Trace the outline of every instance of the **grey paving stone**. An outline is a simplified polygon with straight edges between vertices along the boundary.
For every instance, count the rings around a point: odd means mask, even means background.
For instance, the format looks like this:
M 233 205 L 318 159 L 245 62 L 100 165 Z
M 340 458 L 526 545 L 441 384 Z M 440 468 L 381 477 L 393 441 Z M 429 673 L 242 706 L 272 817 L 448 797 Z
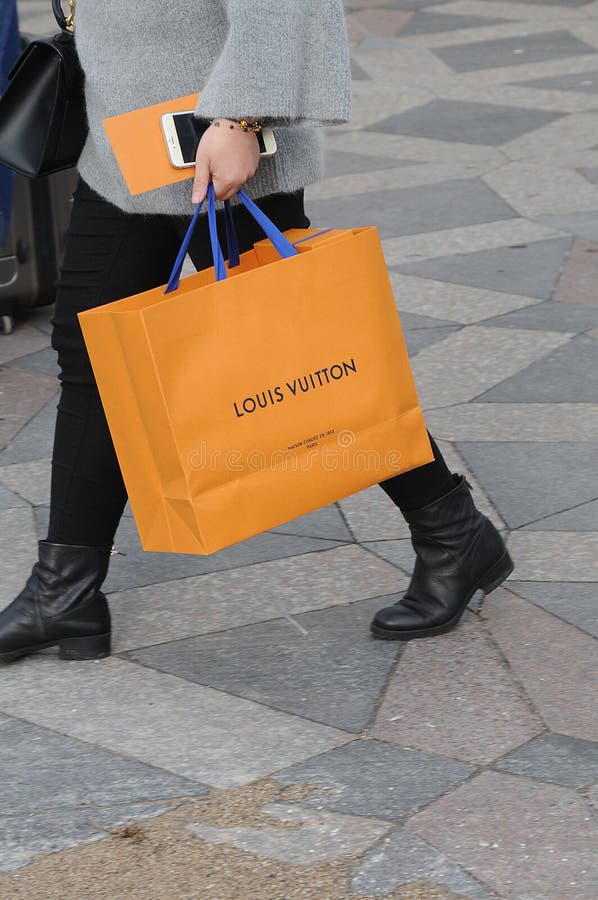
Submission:
M 215 827 L 201 820 L 188 827 L 197 837 L 211 844 L 223 844 L 238 848 L 262 858 L 273 859 L 293 865 L 308 866 L 350 854 L 361 854 L 381 838 L 389 828 L 388 823 L 367 818 L 303 810 L 278 804 L 266 804 L 263 812 L 294 828 L 265 826 Z
M 29 422 L 51 398 L 56 396 L 58 389 L 57 379 L 43 374 L 9 368 L 5 366 L 0 369 L 0 375 L 3 393 L 2 414 L 0 418 L 0 450 L 4 449 L 25 427 Z
M 438 99 L 384 119 L 366 127 L 364 131 L 413 136 L 433 140 L 449 141 L 486 146 L 498 146 L 561 118 L 564 114 L 550 111 L 460 100 Z
M 381 605 L 379 598 L 331 608 L 133 651 L 129 657 L 146 666 L 321 723 L 357 733 L 365 728 L 373 712 L 390 670 L 401 648 L 384 642 L 372 642 L 369 630 L 370 619 Z
M 2 753 L 0 757 L 0 776 L 2 783 L 2 816 L 15 816 L 83 806 L 105 805 L 202 795 L 208 793 L 208 788 L 199 783 L 105 751 L 90 745 L 29 723 L 15 720 L 2 727 Z
M 465 28 L 481 28 L 503 23 L 508 20 L 471 15 L 453 15 L 432 10 L 429 12 L 423 11 L 416 14 L 400 31 L 401 38 L 413 35 L 437 33 L 458 30 Z
M 589 787 L 598 781 L 598 743 L 581 740 L 566 735 L 556 734 L 546 734 L 536 738 L 529 743 L 511 753 L 494 766 L 498 769 L 511 773 L 535 778 L 569 787 L 580 788 Z
M 27 501 L 17 494 L 0 484 L 0 508 L 6 508 L 25 507 L 29 506 Z M 0 473 L 1 475 L 1 468 Z
M 508 0 L 512 3 L 523 3 L 531 5 L 562 6 L 566 8 L 564 0 Z M 593 2 L 593 0 L 566 0 L 566 6 L 575 8 L 587 6 Z
M 509 581 L 509 589 L 547 611 L 557 616 L 565 621 L 598 638 L 598 596 L 595 584 L 576 582 L 533 582 Z
M 493 191 L 478 179 L 464 179 L 370 193 L 356 205 L 355 196 L 340 196 L 333 199 L 310 201 L 310 215 L 314 221 L 320 221 L 336 227 L 377 226 L 382 237 L 395 237 L 513 218 L 514 214 L 512 209 Z
M 48 348 L 20 357 L 4 364 L 8 367 L 44 373 L 48 375 L 58 376 L 60 370 L 57 361 L 57 353 L 51 348 Z
M 51 460 L 47 459 L 39 459 L 31 461 L 0 466 L 0 482 L 6 487 L 14 491 L 32 504 L 36 505 L 48 503 L 50 498 Z
M 123 515 L 115 539 L 116 554 L 112 556 L 110 568 L 104 587 L 107 592 L 119 591 L 253 564 L 270 560 L 290 557 L 312 552 L 331 549 L 345 542 L 308 537 L 267 532 L 214 554 L 206 556 L 188 554 L 158 553 L 143 551 L 139 539 L 134 519 Z M 47 506 L 37 506 L 35 512 L 38 534 L 42 539 L 47 533 L 49 511 Z
M 353 541 L 353 537 L 337 505 L 333 504 L 286 523 L 273 529 L 271 533 L 287 534 L 341 541 Z
M 327 551 L 272 561 L 215 573 L 147 586 L 109 595 L 113 624 L 113 649 L 117 652 L 243 626 L 312 610 L 344 604 L 396 590 L 404 578 L 395 568 L 353 544 Z
M 410 539 L 402 539 L 398 540 L 388 540 L 364 542 L 363 546 L 370 550 L 377 555 L 410 574 L 413 570 L 416 556 Z
M 449 327 L 430 328 L 426 328 L 411 330 L 405 332 L 405 341 L 409 355 L 415 355 L 421 350 L 442 340 L 449 334 L 457 330 L 459 330 L 460 326 L 447 326 Z
M 597 489 L 595 479 L 598 444 L 558 442 L 551 443 L 501 442 L 484 441 L 480 442 L 459 442 L 456 447 L 492 499 L 509 528 L 516 528 L 596 497 Z
M 426 328 L 435 328 L 462 324 L 453 320 L 436 318 L 430 316 L 401 311 L 400 316 L 401 324 L 404 332 Z
M 598 867 L 595 849 L 598 841 L 598 831 L 586 800 L 570 789 L 504 773 L 485 772 L 430 806 L 409 822 L 409 828 L 452 859 L 456 859 L 466 870 L 489 886 L 499 898 L 529 900 L 594 897 L 598 875 Z
M 470 776 L 475 770 L 472 766 L 418 752 L 403 749 L 376 740 L 358 740 L 346 746 L 322 755 L 275 775 L 276 780 L 283 785 L 302 784 L 321 784 L 322 788 L 301 801 L 301 805 L 331 811 L 395 820 L 415 811 Z
M 524 530 L 559 531 L 582 532 L 598 532 L 598 499 L 579 505 L 525 526 Z
M 356 60 L 352 58 L 351 61 L 351 71 L 352 79 L 356 81 L 364 81 L 371 80 L 371 78 L 365 70 L 359 64 Z
M 409 536 L 409 528 L 398 508 L 381 488 L 377 485 L 343 499 L 339 503 L 348 524 L 356 540 L 360 542 L 371 540 L 399 539 Z
M 46 306 L 27 310 L 26 315 L 26 320 L 28 324 L 37 329 L 50 336 L 53 330 L 52 319 L 54 312 L 54 303 Z M 49 17 L 53 20 L 51 13 Z
M 106 838 L 110 830 L 134 821 L 163 814 L 169 810 L 172 804 L 163 802 L 120 805 L 98 808 L 90 806 L 84 809 L 72 809 L 20 817 L 0 818 L 0 872 L 9 872 L 27 865 L 40 853 L 54 853 Z
M 567 333 L 579 333 L 598 325 L 598 309 L 586 304 L 557 301 L 545 301 L 528 307 L 483 320 L 481 324 L 534 330 L 561 331 Z
M 598 70 L 573 73 L 569 73 L 524 81 L 514 82 L 515 85 L 526 87 L 536 87 L 541 89 L 571 91 L 585 93 L 598 93 Z
M 411 882 L 425 880 L 435 885 L 441 885 L 455 892 L 461 897 L 489 900 L 493 895 L 480 883 L 454 862 L 406 828 L 398 828 L 379 845 L 365 856 L 361 864 L 350 872 L 352 890 L 356 893 L 377 896 L 384 896 Z
M 553 60 L 596 53 L 596 49 L 576 38 L 570 32 L 563 30 L 557 30 L 549 32 L 453 45 L 433 50 L 437 56 L 455 72 L 459 73 L 494 68 L 547 62 Z
M 579 335 L 521 371 L 493 387 L 476 399 L 481 402 L 509 402 L 594 403 L 598 394 L 598 342 L 585 335 Z
M 582 212 L 559 214 L 546 214 L 533 217 L 534 221 L 574 235 L 586 238 L 592 241 L 598 241 L 598 211 L 582 211 Z
M 534 242 L 528 245 L 504 247 L 451 256 L 445 256 L 422 262 L 408 263 L 390 268 L 403 273 L 448 282 L 547 300 L 551 295 L 559 276 L 565 258 L 571 244 L 571 238 L 558 238 Z
M 419 164 L 414 160 L 404 160 L 381 156 L 371 156 L 345 151 L 328 149 L 325 156 L 325 171 L 327 176 L 331 177 L 345 175 L 350 175 L 392 168 L 396 168 Z
M 0 608 L 4 608 L 16 595 L 23 587 L 25 582 L 31 571 L 31 567 L 37 556 L 37 544 L 34 530 L 33 511 L 28 505 L 25 507 L 0 509 L 0 557 L 2 569 L 2 574 L 0 580 Z
M 42 407 L 16 435 L 8 446 L 0 454 L 0 465 L 5 465 L 11 463 L 22 462 L 51 457 L 52 453 L 58 395 L 54 395 Z
M 598 183 L 598 168 L 580 168 L 579 170 L 590 182 L 594 183 Z
M 104 660 L 77 663 L 76 672 L 49 651 L 3 668 L 0 684 L 0 710 L 46 727 L 192 780 L 223 788 L 243 785 L 321 753 L 346 742 L 351 736 L 344 732 L 290 715 L 113 657 Z

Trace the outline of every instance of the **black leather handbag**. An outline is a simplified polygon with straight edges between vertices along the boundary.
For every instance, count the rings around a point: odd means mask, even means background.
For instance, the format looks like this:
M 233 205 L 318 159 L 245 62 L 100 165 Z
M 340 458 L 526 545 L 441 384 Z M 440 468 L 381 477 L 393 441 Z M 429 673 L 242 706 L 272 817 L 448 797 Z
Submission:
M 8 75 L 8 86 L 0 98 L 0 162 L 16 172 L 31 177 L 46 175 L 75 166 L 83 148 L 88 132 L 84 90 L 84 75 L 79 62 L 73 33 L 66 28 L 73 23 L 75 0 L 70 0 L 71 13 L 65 17 L 59 0 L 52 0 L 52 8 L 61 31 L 54 36 L 32 40 L 26 47 Z

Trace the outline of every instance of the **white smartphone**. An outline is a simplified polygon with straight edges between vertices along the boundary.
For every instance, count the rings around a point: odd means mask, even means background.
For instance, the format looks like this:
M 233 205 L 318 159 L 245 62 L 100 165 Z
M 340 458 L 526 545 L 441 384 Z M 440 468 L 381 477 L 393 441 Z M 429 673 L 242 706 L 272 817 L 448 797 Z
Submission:
M 185 111 L 176 113 L 166 113 L 161 116 L 161 126 L 169 157 L 172 166 L 177 168 L 194 167 L 198 142 L 210 123 L 200 121 L 194 116 L 193 111 Z M 273 131 L 269 129 L 264 129 L 256 135 L 259 143 L 261 156 L 272 156 L 276 151 L 276 143 Z

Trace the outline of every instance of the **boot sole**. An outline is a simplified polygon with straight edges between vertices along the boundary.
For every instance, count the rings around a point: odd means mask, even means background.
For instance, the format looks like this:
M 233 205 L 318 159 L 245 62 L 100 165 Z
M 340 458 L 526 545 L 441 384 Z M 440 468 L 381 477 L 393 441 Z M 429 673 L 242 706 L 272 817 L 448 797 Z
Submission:
M 67 660 L 87 660 L 105 658 L 111 654 L 111 633 L 101 635 L 59 639 L 8 652 L 0 652 L 0 662 L 9 662 L 47 648 L 58 646 L 60 659 Z
M 370 630 L 375 637 L 387 640 L 408 641 L 414 639 L 429 637 L 443 634 L 453 629 L 459 622 L 469 603 L 477 590 L 482 590 L 486 596 L 500 586 L 513 573 L 514 565 L 509 553 L 506 550 L 500 558 L 480 579 L 476 585 L 467 596 L 465 601 L 455 615 L 446 623 L 426 629 L 421 629 L 409 631 L 403 630 L 384 629 L 372 623 Z

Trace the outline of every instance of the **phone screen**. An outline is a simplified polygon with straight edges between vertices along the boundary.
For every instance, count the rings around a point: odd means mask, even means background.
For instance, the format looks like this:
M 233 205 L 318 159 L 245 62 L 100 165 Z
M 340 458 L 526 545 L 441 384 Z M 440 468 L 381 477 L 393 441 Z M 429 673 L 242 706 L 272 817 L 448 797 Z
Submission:
M 173 118 L 184 162 L 191 163 L 195 161 L 198 143 L 208 126 L 209 128 L 209 123 L 200 121 L 192 114 L 188 113 L 175 113 Z M 262 134 L 258 132 L 257 136 L 260 148 L 260 153 L 264 153 L 266 149 Z

